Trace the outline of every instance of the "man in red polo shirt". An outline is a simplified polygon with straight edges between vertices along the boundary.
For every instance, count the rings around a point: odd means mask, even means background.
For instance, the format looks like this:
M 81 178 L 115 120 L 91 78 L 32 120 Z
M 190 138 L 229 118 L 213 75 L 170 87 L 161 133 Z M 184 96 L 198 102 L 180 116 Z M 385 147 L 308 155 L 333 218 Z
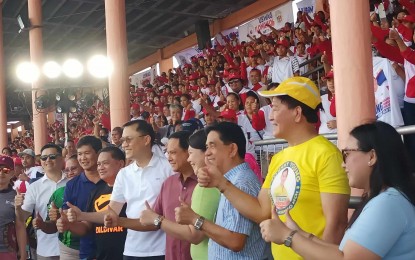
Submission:
M 190 251 L 190 243 L 186 241 L 176 238 L 183 236 L 189 227 L 175 223 L 175 208 L 181 206 L 181 200 L 190 205 L 193 191 L 197 183 L 197 178 L 189 162 L 187 162 L 188 155 L 188 140 L 191 133 L 187 131 L 179 131 L 170 135 L 167 147 L 167 156 L 172 169 L 176 173 L 165 180 L 152 210 L 147 202 L 147 209 L 142 212 L 140 217 L 140 221 L 142 225 L 148 226 L 157 224 L 159 228 L 163 230 L 166 234 L 166 260 L 191 260 Z

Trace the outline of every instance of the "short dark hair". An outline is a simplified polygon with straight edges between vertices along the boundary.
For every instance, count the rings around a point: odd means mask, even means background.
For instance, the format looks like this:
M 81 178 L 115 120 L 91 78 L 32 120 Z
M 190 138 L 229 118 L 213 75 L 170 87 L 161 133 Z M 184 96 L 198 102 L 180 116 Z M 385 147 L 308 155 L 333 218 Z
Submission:
M 259 74 L 260 76 L 262 74 L 260 70 L 255 68 L 253 69 L 251 69 L 250 73 L 253 72 L 255 72 Z
M 206 150 L 206 146 L 207 134 L 205 130 L 206 129 L 201 129 L 192 134 L 189 138 L 189 146 L 195 149 L 201 150 L 201 151 L 205 152 Z
M 77 154 L 74 154 L 70 156 L 66 161 L 71 160 L 77 160 Z
M 180 96 L 180 97 L 184 97 L 185 98 L 189 101 L 191 101 L 191 96 L 188 94 L 185 93 Z
M 114 127 L 112 130 L 113 131 L 115 131 L 118 132 L 121 136 L 123 132 L 123 129 L 120 127 Z
M 12 152 L 11 148 L 7 147 L 5 147 L 2 149 L 2 153 L 5 149 L 6 150 L 11 154 L 12 154 Z
M 91 146 L 96 153 L 98 153 L 102 148 L 102 144 L 101 139 L 91 135 L 87 135 L 80 138 L 76 146 L 77 149 L 82 148 L 80 147 L 88 145 Z
M 126 161 L 125 155 L 118 147 L 112 146 L 108 146 L 103 148 L 98 152 L 98 155 L 102 153 L 110 153 L 112 158 L 119 161 Z
M 151 139 L 151 146 L 155 144 L 155 133 L 153 127 L 148 123 L 144 120 L 139 119 L 137 120 L 129 121 L 123 125 L 123 128 L 131 126 L 136 126 L 136 131 L 144 135 L 149 135 Z
M 276 98 L 280 99 L 281 103 L 286 104 L 289 109 L 293 109 L 299 106 L 302 110 L 302 113 L 306 119 L 308 123 L 317 123 L 319 119 L 318 115 L 318 111 L 323 108 L 322 107 L 321 103 L 314 109 L 313 109 L 301 102 L 287 95 L 283 95 L 285 96 L 277 96 Z
M 207 136 L 210 132 L 214 131 L 218 133 L 219 134 L 219 138 L 225 145 L 229 145 L 233 143 L 237 144 L 238 150 L 238 154 L 242 160 L 243 159 L 244 159 L 246 152 L 246 139 L 244 134 L 240 126 L 234 123 L 228 122 L 221 122 L 217 124 L 206 128 L 206 132 Z
M 109 130 L 106 128 L 104 127 L 99 130 L 102 130 L 106 133 L 104 134 L 109 134 Z
M 55 144 L 54 144 L 48 143 L 50 144 L 47 144 L 42 147 L 40 152 L 42 153 L 45 149 L 47 149 L 51 148 L 56 149 L 57 153 L 61 155 L 62 155 L 62 149 L 59 145 Z
M 191 134 L 191 132 L 187 131 L 179 131 L 171 134 L 168 139 L 178 139 L 179 141 L 179 145 L 182 149 L 187 151 L 187 150 L 189 146 L 189 141 L 188 141 Z

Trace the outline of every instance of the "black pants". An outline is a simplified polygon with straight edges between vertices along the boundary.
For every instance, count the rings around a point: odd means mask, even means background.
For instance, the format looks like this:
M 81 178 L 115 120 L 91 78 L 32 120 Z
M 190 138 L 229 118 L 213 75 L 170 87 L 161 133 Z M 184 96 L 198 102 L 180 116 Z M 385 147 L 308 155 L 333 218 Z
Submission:
M 157 256 L 145 257 L 141 257 L 125 256 L 124 254 L 123 259 L 124 260 L 165 260 L 165 256 L 164 255 L 162 256 Z

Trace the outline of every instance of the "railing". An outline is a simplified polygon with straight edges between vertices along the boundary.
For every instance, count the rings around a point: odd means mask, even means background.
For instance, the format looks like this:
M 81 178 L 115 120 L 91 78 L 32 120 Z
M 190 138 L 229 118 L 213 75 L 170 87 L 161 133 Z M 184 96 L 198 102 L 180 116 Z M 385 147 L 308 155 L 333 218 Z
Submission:
M 271 149 L 271 152 L 276 153 L 288 146 L 286 140 L 282 139 L 278 139 L 274 138 L 276 139 L 267 139 L 254 142 L 255 146 L 261 146 L 260 155 L 261 157 L 263 152 L 264 152 L 268 153 L 270 149 Z M 411 125 L 409 126 L 405 126 L 396 128 L 397 131 L 400 135 L 415 134 L 415 125 Z M 351 196 L 349 202 L 349 208 L 351 209 L 355 209 L 358 207 L 361 202 L 361 197 L 357 196 Z M 332 133 L 334 134 L 322 134 L 324 137 L 333 142 L 333 141 L 337 141 L 338 135 L 337 137 L 337 133 Z M 265 147 L 263 146 L 267 146 L 266 151 L 263 151 L 262 147 Z M 271 148 L 268 147 L 270 146 L 274 145 L 274 149 Z M 262 167 L 263 166 L 261 162 L 261 169 Z
M 315 78 L 317 82 L 317 84 L 320 90 L 320 72 L 324 70 L 324 66 L 321 64 L 320 63 L 320 59 L 322 55 L 322 53 L 318 53 L 317 55 L 312 58 L 307 60 L 300 64 L 299 65 L 300 69 L 308 64 L 316 62 L 317 63 L 317 67 L 312 69 L 301 75 L 301 76 L 306 77 L 310 77 L 308 76 L 315 74 L 313 73 L 317 73 L 317 74 Z

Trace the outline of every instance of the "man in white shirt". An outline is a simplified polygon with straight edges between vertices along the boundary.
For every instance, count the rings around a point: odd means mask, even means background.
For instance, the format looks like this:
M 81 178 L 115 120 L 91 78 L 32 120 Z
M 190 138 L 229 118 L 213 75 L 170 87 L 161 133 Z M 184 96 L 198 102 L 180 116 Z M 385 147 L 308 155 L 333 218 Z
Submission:
M 142 120 L 135 121 L 126 123 L 124 127 L 122 140 L 126 158 L 135 161 L 128 166 L 120 170 L 115 181 L 108 210 L 104 218 L 104 223 L 107 227 L 122 226 L 128 230 L 124 251 L 124 259 L 132 260 L 141 259 L 152 259 L 156 260 L 163 259 L 165 254 L 166 240 L 164 232 L 160 231 L 158 226 L 142 226 L 141 230 L 146 232 L 134 231 L 128 228 L 137 227 L 137 220 L 140 216 L 141 212 L 146 209 L 146 200 L 150 205 L 154 204 L 164 182 L 172 173 L 171 166 L 166 158 L 157 155 L 151 151 L 155 136 L 154 131 L 150 124 Z M 126 212 L 127 218 L 119 218 L 118 215 L 122 208 L 125 202 L 127 206 Z
M 280 83 L 286 79 L 295 76 L 299 76 L 299 63 L 296 57 L 291 56 L 287 56 L 288 50 L 290 46 L 288 41 L 284 39 L 277 42 L 277 55 L 273 60 L 272 64 L 272 68 L 269 69 L 270 77 L 273 83 Z
M 16 221 L 24 222 L 32 213 L 34 211 L 36 218 L 44 220 L 47 216 L 47 205 L 51 196 L 55 190 L 66 185 L 67 180 L 62 172 L 64 161 L 62 157 L 62 148 L 54 144 L 47 144 L 41 148 L 41 164 L 45 171 L 45 175 L 28 187 L 26 194 L 22 194 L 18 193 L 15 198 L 15 203 Z M 52 260 L 59 260 L 59 252 L 58 233 L 48 234 L 42 231 L 42 225 L 40 226 L 35 226 L 37 238 L 37 260 L 44 260 L 48 259 Z M 41 223 L 44 221 L 36 221 L 36 223 Z
M 30 183 L 34 182 L 40 178 L 44 175 L 44 171 L 42 167 L 40 166 L 36 166 L 35 163 L 35 154 L 33 150 L 31 149 L 25 149 L 24 151 L 19 153 L 18 155 L 21 159 L 22 161 L 22 165 L 24 169 L 24 171 L 25 175 L 29 178 L 25 181 L 30 181 Z

